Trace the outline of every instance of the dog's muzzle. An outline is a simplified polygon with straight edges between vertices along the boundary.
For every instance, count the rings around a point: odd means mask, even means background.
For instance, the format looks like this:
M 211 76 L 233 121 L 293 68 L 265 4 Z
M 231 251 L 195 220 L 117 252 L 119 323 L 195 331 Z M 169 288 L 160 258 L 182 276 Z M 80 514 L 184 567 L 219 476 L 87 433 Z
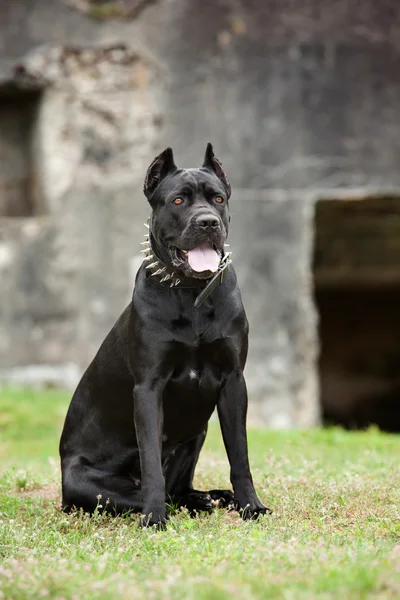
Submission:
M 209 294 L 222 282 L 225 272 L 231 263 L 231 252 L 224 251 L 230 244 L 224 244 L 221 252 L 218 252 L 216 246 L 210 243 L 201 244 L 188 251 L 180 251 L 186 253 L 188 263 L 195 272 L 192 264 L 198 268 L 199 272 L 210 271 L 215 275 L 204 279 L 183 278 L 187 280 L 184 281 L 172 270 L 159 259 L 152 250 L 150 240 L 150 231 L 145 234 L 145 241 L 141 244 L 145 247 L 140 251 L 145 255 L 143 260 L 150 263 L 145 268 L 151 271 L 151 277 L 159 276 L 159 281 L 172 287 L 180 286 L 183 287 L 199 287 L 199 284 L 204 283 L 204 287 L 202 291 L 196 299 L 194 305 L 196 307 L 200 306 Z M 145 224 L 146 228 L 150 230 L 149 220 Z

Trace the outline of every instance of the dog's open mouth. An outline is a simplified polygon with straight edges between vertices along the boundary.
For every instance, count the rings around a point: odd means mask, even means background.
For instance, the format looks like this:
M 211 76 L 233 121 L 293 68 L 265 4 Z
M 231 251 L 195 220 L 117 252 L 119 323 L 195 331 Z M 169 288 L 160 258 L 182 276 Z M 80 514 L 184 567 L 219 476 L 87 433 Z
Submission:
M 174 247 L 175 255 L 181 266 L 185 263 L 189 265 L 192 270 L 198 273 L 209 272 L 215 273 L 218 269 L 221 258 L 221 253 L 214 244 L 204 243 L 190 250 L 185 250 Z

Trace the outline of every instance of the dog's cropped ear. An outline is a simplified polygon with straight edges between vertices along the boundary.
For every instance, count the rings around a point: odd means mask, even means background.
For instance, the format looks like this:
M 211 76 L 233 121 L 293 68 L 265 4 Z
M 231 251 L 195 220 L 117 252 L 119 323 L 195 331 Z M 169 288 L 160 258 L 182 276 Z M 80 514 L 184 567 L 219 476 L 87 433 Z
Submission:
M 227 190 L 228 198 L 230 197 L 231 193 L 231 186 L 227 177 L 223 169 L 220 161 L 215 157 L 212 144 L 208 142 L 207 146 L 204 159 L 203 167 L 208 169 L 214 172 L 217 176 L 223 183 Z
M 153 160 L 147 171 L 144 184 L 144 193 L 148 199 L 149 199 L 160 182 L 170 173 L 176 170 L 177 168 L 174 162 L 173 151 L 169 146 Z

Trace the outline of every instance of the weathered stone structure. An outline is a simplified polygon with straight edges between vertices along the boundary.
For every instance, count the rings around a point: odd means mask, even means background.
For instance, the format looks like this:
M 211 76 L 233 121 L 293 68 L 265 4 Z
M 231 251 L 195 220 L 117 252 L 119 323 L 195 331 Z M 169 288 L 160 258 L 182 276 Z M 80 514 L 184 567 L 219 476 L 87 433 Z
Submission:
M 139 261 L 139 244 L 149 210 L 141 190 L 145 169 L 155 154 L 168 144 L 174 147 L 177 162 L 183 166 L 199 165 L 207 141 L 212 141 L 233 184 L 231 246 L 251 326 L 251 343 L 247 371 L 252 417 L 271 426 L 311 426 L 320 420 L 320 395 L 327 416 L 343 422 L 369 422 L 354 412 L 386 397 L 392 418 L 397 406 L 399 351 L 392 324 L 400 282 L 396 231 L 400 177 L 396 162 L 400 147 L 400 87 L 399 70 L 400 9 L 394 1 L 335 2 L 254 0 L 246 3 L 233 0 L 119 0 L 103 2 L 92 0 L 14 0 L 0 8 L 0 323 L 0 367 L 3 378 L 29 381 L 36 377 L 73 383 L 129 299 Z M 365 355 L 381 334 L 380 352 Z M 359 323 L 353 330 L 344 324 L 357 318 Z M 360 298 L 371 307 L 359 313 Z

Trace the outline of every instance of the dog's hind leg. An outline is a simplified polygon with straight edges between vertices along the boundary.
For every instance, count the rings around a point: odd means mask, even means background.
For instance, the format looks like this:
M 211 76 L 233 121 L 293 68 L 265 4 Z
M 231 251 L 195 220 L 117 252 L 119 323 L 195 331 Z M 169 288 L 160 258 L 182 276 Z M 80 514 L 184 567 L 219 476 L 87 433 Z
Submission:
M 100 512 L 105 511 L 111 514 L 118 515 L 130 512 L 140 512 L 142 507 L 142 499 L 140 487 L 133 480 L 126 476 L 111 474 L 89 465 L 85 465 L 81 459 L 75 459 L 68 465 L 63 465 L 62 474 L 62 507 L 65 512 L 69 512 L 73 508 L 81 508 L 86 512 L 93 513 L 97 508 Z
M 173 455 L 169 459 L 166 465 L 165 474 L 167 494 L 173 503 L 186 507 L 193 514 L 201 511 L 212 512 L 214 505 L 213 501 L 218 500 L 221 507 L 229 505 L 233 503 L 233 493 L 228 490 L 213 490 L 210 492 L 201 491 L 193 489 L 193 482 L 194 474 L 200 453 L 206 437 L 207 429 L 192 440 L 178 447 Z
M 200 452 L 206 436 L 206 429 L 195 438 L 181 445 L 169 456 L 165 466 L 165 478 L 167 495 L 172 503 L 176 504 L 180 507 L 186 507 L 193 514 L 200 511 L 212 512 L 213 506 L 212 499 L 207 492 L 203 492 L 193 489 L 193 479 Z

